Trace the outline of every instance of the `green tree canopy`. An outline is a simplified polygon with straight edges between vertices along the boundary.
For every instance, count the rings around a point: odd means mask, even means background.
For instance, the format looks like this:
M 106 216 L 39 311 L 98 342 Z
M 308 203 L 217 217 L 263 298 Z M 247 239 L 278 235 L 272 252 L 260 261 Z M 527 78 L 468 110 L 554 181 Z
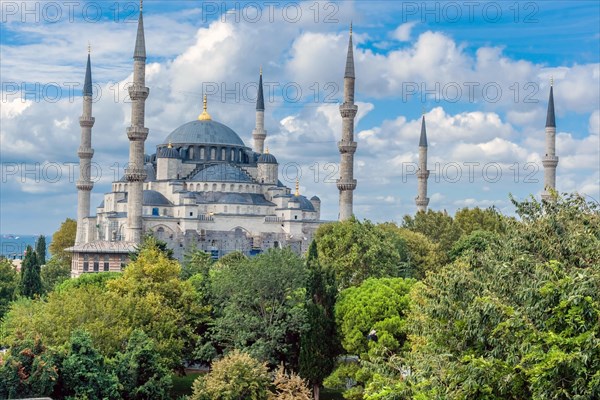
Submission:
M 42 291 L 42 285 L 40 273 L 40 266 L 37 261 L 37 257 L 31 246 L 27 246 L 25 257 L 23 259 L 21 266 L 20 295 L 31 298 L 37 295 L 39 296 Z
M 40 235 L 36 241 L 35 246 L 35 251 L 37 255 L 37 260 L 40 266 L 46 264 L 46 239 L 44 235 Z
M 60 284 L 66 280 L 70 279 L 71 273 L 71 266 L 65 262 L 60 260 L 56 258 L 52 258 L 46 262 L 44 266 L 41 267 L 41 276 L 43 291 L 45 293 L 52 291 L 55 287 Z
M 306 279 L 306 270 L 302 259 L 288 249 L 272 249 L 251 259 L 242 258 L 240 263 L 221 266 L 213 271 L 212 282 L 216 318 L 214 323 L 213 336 L 217 343 L 228 351 L 234 348 L 243 350 L 260 360 L 269 361 L 273 366 L 283 362 L 290 367 L 296 368 L 297 364 L 299 335 L 305 327 L 304 290 Z
M 334 270 L 336 277 L 336 281 L 341 289 L 351 286 L 356 286 L 369 277 L 399 276 L 402 272 L 401 266 L 404 249 L 402 240 L 397 236 L 392 234 L 387 230 L 368 221 L 360 222 L 353 217 L 345 221 L 326 224 L 320 227 L 315 235 L 318 245 L 318 252 L 320 263 L 324 268 Z
M 308 328 L 301 334 L 300 347 L 299 372 L 302 377 L 309 380 L 313 387 L 314 400 L 319 400 L 320 394 L 320 387 L 327 376 L 334 370 L 335 360 L 342 350 L 336 328 L 334 309 L 337 296 L 337 287 L 334 272 L 330 270 L 324 270 L 318 261 L 317 240 L 313 240 L 309 248 L 306 261 L 308 276 L 306 288 L 306 304 Z
M 245 353 L 235 350 L 220 360 L 215 361 L 211 367 L 211 371 L 205 376 L 201 376 L 197 378 L 193 385 L 193 393 L 190 397 L 190 400 L 267 400 L 269 395 L 270 378 L 267 366 Z
M 19 286 L 19 276 L 11 261 L 5 258 L 0 258 L 0 320 L 8 310 L 11 302 L 16 298 Z
M 575 195 L 540 203 L 534 200 L 514 202 L 521 221 L 511 221 L 501 241 L 495 245 L 482 245 L 479 239 L 464 242 L 456 260 L 436 274 L 429 275 L 413 294 L 413 306 L 409 319 L 413 350 L 410 356 L 413 372 L 406 386 L 398 384 L 397 390 L 407 390 L 407 395 L 419 398 L 463 399 L 467 398 L 504 399 L 575 399 L 590 400 L 600 397 L 600 213 L 597 205 Z M 480 252 L 475 258 L 469 245 Z M 474 232 L 470 239 L 483 238 Z
M 67 218 L 61 225 L 59 229 L 53 234 L 51 243 L 49 249 L 53 257 L 55 257 L 67 264 L 71 265 L 72 256 L 71 253 L 65 251 L 65 249 L 74 245 L 76 236 L 77 226 L 77 222 L 73 219 Z

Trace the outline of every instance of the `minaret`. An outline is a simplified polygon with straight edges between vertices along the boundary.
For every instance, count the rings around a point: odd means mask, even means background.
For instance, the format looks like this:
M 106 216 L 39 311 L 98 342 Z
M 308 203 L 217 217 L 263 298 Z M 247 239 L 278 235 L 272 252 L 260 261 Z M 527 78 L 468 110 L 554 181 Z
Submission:
M 337 182 L 337 186 L 340 194 L 339 211 L 339 220 L 342 221 L 350 218 L 353 214 L 353 192 L 356 187 L 357 182 L 353 177 L 354 153 L 356 152 L 357 144 L 354 140 L 354 119 L 356 115 L 358 107 L 354 104 L 354 98 L 355 78 L 353 52 L 352 33 L 352 25 L 351 23 L 344 79 L 344 101 L 340 108 L 340 113 L 342 117 L 342 134 L 341 141 L 338 142 L 338 147 L 341 155 L 340 172 L 340 177 Z
M 252 134 L 254 142 L 254 151 L 257 153 L 262 154 L 264 150 L 264 143 L 266 136 L 266 131 L 264 128 L 264 109 L 265 111 L 264 102 L 263 88 L 262 71 L 262 66 L 260 69 L 260 73 L 258 89 L 256 107 L 256 125 L 254 130 Z
M 556 178 L 556 169 L 558 162 L 558 157 L 556 156 L 555 143 L 556 131 L 554 105 L 553 92 L 553 79 L 551 79 L 551 84 L 548 104 L 546 124 L 545 128 L 546 140 L 546 155 L 542 158 L 542 162 L 544 169 L 544 191 L 541 198 L 548 201 L 551 197 L 550 189 L 555 190 Z
M 78 155 L 80 162 L 80 166 L 79 179 L 76 184 L 78 191 L 77 227 L 75 245 L 81 244 L 86 242 L 86 228 L 84 224 L 84 219 L 90 216 L 90 196 L 93 185 L 90 176 L 91 161 L 94 151 L 91 147 L 91 134 L 95 119 L 92 115 L 92 96 L 91 55 L 91 48 L 88 44 L 88 54 L 84 85 L 83 90 L 83 111 L 79 120 L 81 129 L 81 140 Z
M 430 173 L 427 169 L 427 152 L 428 148 L 426 132 L 425 113 L 423 113 L 419 146 L 419 167 L 417 172 L 418 186 L 418 195 L 415 200 L 417 207 L 417 211 L 426 211 L 430 199 L 427 196 L 427 181 Z
M 144 127 L 145 111 L 145 101 L 149 94 L 149 88 L 145 86 L 145 63 L 146 59 L 142 5 L 140 1 L 140 9 L 137 34 L 134 53 L 134 66 L 133 83 L 129 88 L 129 93 L 132 105 L 131 125 L 127 130 L 127 134 L 130 144 L 129 163 L 125 171 L 125 176 L 128 183 L 127 226 L 126 240 L 131 242 L 140 243 L 142 235 L 142 206 L 143 184 L 146 178 L 146 173 L 144 169 L 144 144 L 148 134 L 148 129 Z

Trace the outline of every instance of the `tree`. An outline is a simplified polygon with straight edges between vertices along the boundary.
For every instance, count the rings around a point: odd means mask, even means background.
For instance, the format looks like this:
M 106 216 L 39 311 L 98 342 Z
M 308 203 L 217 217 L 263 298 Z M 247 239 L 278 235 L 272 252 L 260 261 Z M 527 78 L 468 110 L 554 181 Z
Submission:
M 119 397 L 118 387 L 119 383 L 116 376 L 105 363 L 103 356 L 94 348 L 89 334 L 83 331 L 76 330 L 71 337 L 68 356 L 64 359 L 61 368 L 61 376 L 65 386 L 64 390 L 68 396 L 72 396 L 76 398 L 84 398 L 90 400 L 115 399 Z
M 461 228 L 453 219 L 453 218 L 444 211 L 434 211 L 430 209 L 425 212 L 419 212 L 413 217 L 406 215 L 403 220 L 403 227 L 415 232 L 421 233 L 434 243 L 439 246 L 440 252 L 441 263 L 444 264 L 449 261 L 448 254 L 455 242 L 459 239 L 462 234 Z
M 44 235 L 40 235 L 37 240 L 35 244 L 35 251 L 37 255 L 37 260 L 39 265 L 41 266 L 45 264 L 46 264 L 46 240 Z
M 565 197 L 558 196 L 550 202 L 530 200 L 514 203 L 521 221 L 510 221 L 505 233 L 495 245 L 477 240 L 466 241 L 456 260 L 437 273 L 429 275 L 418 289 L 413 291 L 413 305 L 409 317 L 409 326 L 412 339 L 411 366 L 413 373 L 404 388 L 410 393 L 407 397 L 461 399 L 467 398 L 504 399 L 594 399 L 600 396 L 600 299 L 600 212 L 597 204 L 587 202 L 576 194 Z M 478 253 L 476 258 L 468 247 L 469 243 Z M 483 238 L 473 231 L 471 238 Z
M 75 242 L 77 227 L 77 222 L 73 219 L 67 218 L 61 225 L 59 229 L 53 234 L 51 243 L 49 249 L 53 257 L 54 257 L 71 266 L 72 254 L 65 251 L 65 249 L 73 246 Z
M 508 219 L 497 211 L 494 207 L 483 209 L 476 207 L 471 209 L 465 208 L 458 210 L 455 215 L 454 220 L 463 235 L 467 235 L 474 231 L 483 231 L 501 233 L 505 233 Z
M 172 385 L 171 376 L 167 368 L 160 362 L 160 358 L 157 352 L 155 343 L 141 330 L 135 329 L 129 338 L 125 352 L 118 354 L 115 361 L 116 367 L 116 372 L 122 387 L 121 391 L 123 400 L 133 400 L 154 399 L 158 400 L 170 398 L 170 389 Z
M 130 261 L 136 261 L 142 250 L 148 248 L 155 248 L 164 253 L 165 256 L 169 259 L 174 261 L 174 253 L 172 249 L 168 248 L 167 243 L 158 239 L 154 236 L 151 231 L 143 236 L 142 241 L 129 256 Z
M 283 362 L 289 368 L 297 368 L 299 347 L 299 336 L 305 328 L 304 289 L 306 278 L 306 269 L 301 258 L 288 249 L 272 249 L 251 259 L 244 258 L 241 263 L 222 267 L 213 271 L 211 281 L 215 310 L 215 318 L 213 330 L 213 340 L 224 350 L 242 349 L 261 361 L 268 361 L 274 366 Z
M 318 253 L 320 262 L 323 268 L 333 270 L 340 289 L 358 285 L 367 278 L 374 277 L 399 276 L 401 272 L 401 253 L 405 250 L 400 239 L 396 236 L 391 235 L 386 231 L 368 221 L 360 222 L 353 217 L 345 221 L 326 224 L 321 226 L 317 231 L 315 235 L 318 245 Z
M 208 272 L 210 268 L 214 261 L 209 253 L 195 248 L 193 248 L 185 255 L 181 270 L 181 279 L 185 280 L 197 274 L 201 274 L 203 276 L 208 276 Z
M 0 320 L 8 310 L 12 301 L 15 300 L 18 291 L 19 283 L 19 276 L 15 268 L 12 264 L 11 261 L 1 257 L 0 262 Z
M 58 369 L 52 354 L 43 344 L 39 336 L 34 339 L 20 337 L 13 345 L 10 349 L 8 356 L 0 366 L 0 398 L 42 397 L 51 395 L 58 379 Z
M 269 400 L 310 400 L 313 398 L 306 382 L 298 375 L 292 372 L 287 374 L 283 366 L 280 366 L 275 375 L 273 382 L 274 388 L 274 392 L 269 395 Z
M 56 258 L 51 258 L 41 269 L 41 276 L 43 291 L 45 293 L 52 291 L 56 286 L 60 284 L 66 280 L 70 279 L 71 273 L 71 266 L 60 260 Z M 102 275 L 100 274 L 94 274 L 97 275 Z
M 313 387 L 314 400 L 320 400 L 320 387 L 327 376 L 334 370 L 335 360 L 342 351 L 337 333 L 334 312 L 334 308 L 337 296 L 337 287 L 333 270 L 325 271 L 319 263 L 316 238 L 309 247 L 306 263 L 308 272 L 306 295 L 306 304 L 308 328 L 300 337 L 300 347 L 299 370 L 301 376 L 309 380 Z
M 370 278 L 357 287 L 352 287 L 343 291 L 335 307 L 336 319 L 344 348 L 349 355 L 358 355 L 360 361 L 356 364 L 341 364 L 327 381 L 337 386 L 347 378 L 353 379 L 358 385 L 348 393 L 348 398 L 362 398 L 364 388 L 377 376 L 376 372 L 381 370 L 389 360 L 394 359 L 405 352 L 404 348 L 407 337 L 406 317 L 408 313 L 410 302 L 410 291 L 416 281 L 412 279 L 394 278 Z
M 207 375 L 198 377 L 193 385 L 193 393 L 190 397 L 190 400 L 267 400 L 269 395 L 269 390 L 270 380 L 267 366 L 245 353 L 235 350 L 220 360 L 214 362 L 211 367 L 211 371 Z
M 428 271 L 436 272 L 441 266 L 444 258 L 440 253 L 439 245 L 434 243 L 421 233 L 398 227 L 395 223 L 384 223 L 379 225 L 380 229 L 387 231 L 389 235 L 394 236 L 402 243 L 401 245 L 404 250 L 401 254 L 401 261 L 404 266 L 401 276 L 404 277 L 423 279 Z
M 36 253 L 35 253 L 30 245 L 26 249 L 26 253 L 21 266 L 21 273 L 20 292 L 22 296 L 31 298 L 37 295 L 40 295 L 42 291 L 42 285 L 40 273 L 40 267 L 37 261 Z

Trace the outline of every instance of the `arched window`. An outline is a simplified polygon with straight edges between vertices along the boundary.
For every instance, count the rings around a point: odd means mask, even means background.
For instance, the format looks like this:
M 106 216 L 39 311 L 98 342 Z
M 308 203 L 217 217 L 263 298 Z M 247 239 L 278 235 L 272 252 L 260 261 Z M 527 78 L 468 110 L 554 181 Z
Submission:
M 225 161 L 226 159 L 226 150 L 227 149 L 223 148 L 221 150 L 221 160 Z
M 216 158 L 216 150 L 214 147 L 210 149 L 210 160 L 215 160 Z
M 190 160 L 193 160 L 194 158 L 195 153 L 194 148 L 195 147 L 190 147 L 188 151 L 188 156 Z
M 233 149 L 231 149 L 230 155 L 231 161 L 235 161 L 235 150 Z
M 200 149 L 200 159 L 204 160 L 205 156 L 205 149 L 206 148 L 202 147 Z

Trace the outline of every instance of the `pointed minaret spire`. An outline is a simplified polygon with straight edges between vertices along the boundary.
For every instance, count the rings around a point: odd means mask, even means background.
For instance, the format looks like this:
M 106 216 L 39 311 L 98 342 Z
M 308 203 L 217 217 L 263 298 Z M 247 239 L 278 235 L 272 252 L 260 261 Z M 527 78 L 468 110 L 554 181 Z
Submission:
M 142 236 L 142 209 L 143 183 L 147 177 L 144 167 L 144 147 L 149 131 L 145 126 L 145 102 L 149 94 L 149 88 L 145 86 L 146 53 L 145 48 L 142 8 L 143 4 L 140 1 L 140 10 L 134 54 L 133 83 L 128 89 L 131 101 L 131 126 L 127 128 L 127 134 L 130 144 L 128 165 L 125 171 L 125 177 L 127 181 L 127 225 L 126 238 L 128 242 L 140 243 Z
M 424 109 L 421 124 L 421 130 L 419 144 L 419 167 L 417 172 L 418 186 L 418 195 L 415 200 L 417 207 L 417 211 L 426 211 L 429 203 L 429 199 L 427 196 L 427 181 L 430 173 L 427 169 L 427 153 L 428 149 L 425 118 L 425 111 Z
M 263 85 L 262 72 L 262 68 L 261 66 L 260 71 L 258 89 L 256 107 L 256 124 L 252 134 L 254 143 L 254 152 L 262 155 L 264 148 L 264 144 L 266 137 L 266 131 L 264 128 L 264 113 L 265 109 L 264 102 Z
M 342 117 L 342 132 L 341 139 L 338 143 L 338 148 L 341 154 L 340 171 L 340 177 L 337 182 L 340 196 L 339 205 L 339 220 L 342 221 L 350 218 L 353 214 L 353 191 L 355 190 L 357 183 L 353 176 L 354 154 L 357 148 L 357 144 L 354 140 L 354 121 L 358 108 L 354 103 L 355 79 L 355 75 L 353 55 L 352 32 L 352 24 L 350 30 L 348 50 L 344 78 L 344 101 L 340 108 L 340 113 Z
M 354 61 L 353 52 L 352 29 L 352 23 L 350 23 L 349 36 L 346 64 L 344 78 L 355 78 Z
M 134 60 L 141 59 L 145 60 L 146 58 L 145 40 L 143 20 L 143 0 L 140 0 L 140 10 L 138 22 L 138 26 L 135 46 L 134 53 Z
M 87 223 L 86 219 L 90 216 L 90 197 L 93 186 L 90 175 L 91 169 L 91 160 L 95 151 L 91 147 L 91 134 L 95 119 L 92 115 L 92 86 L 91 63 L 90 48 L 88 44 L 88 54 L 83 93 L 83 111 L 80 118 L 81 136 L 80 146 L 78 150 L 78 156 L 80 161 L 79 178 L 76 184 L 78 191 L 77 227 L 75 245 L 88 242 L 87 231 Z
M 556 189 L 556 169 L 559 159 L 556 155 L 555 140 L 556 142 L 556 130 L 554 104 L 553 91 L 553 78 L 551 78 L 551 82 L 545 130 L 546 138 L 546 151 L 545 155 L 542 159 L 542 163 L 544 168 L 544 191 L 542 194 L 542 199 L 546 200 L 550 200 L 552 196 L 550 191 Z

